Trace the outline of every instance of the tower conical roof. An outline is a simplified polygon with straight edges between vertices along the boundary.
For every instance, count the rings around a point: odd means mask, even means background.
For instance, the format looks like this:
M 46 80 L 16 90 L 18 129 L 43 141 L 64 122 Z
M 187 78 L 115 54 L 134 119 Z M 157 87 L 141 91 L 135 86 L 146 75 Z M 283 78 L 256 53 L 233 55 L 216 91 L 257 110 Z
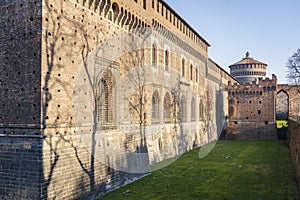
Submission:
M 230 67 L 236 65 L 251 64 L 260 64 L 268 66 L 267 65 L 267 64 L 260 61 L 254 59 L 250 57 L 250 53 L 248 51 L 246 54 L 246 57 L 239 61 L 229 66 Z

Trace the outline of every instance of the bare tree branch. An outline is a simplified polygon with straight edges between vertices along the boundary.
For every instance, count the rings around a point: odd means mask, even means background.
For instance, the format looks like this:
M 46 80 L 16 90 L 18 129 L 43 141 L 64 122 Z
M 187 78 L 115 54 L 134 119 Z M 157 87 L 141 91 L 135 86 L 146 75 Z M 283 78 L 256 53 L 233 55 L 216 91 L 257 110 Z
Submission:
M 286 66 L 288 70 L 286 77 L 291 84 L 296 86 L 298 88 L 298 92 L 300 92 L 300 47 L 290 58 L 289 56 L 288 63 L 287 62 Z

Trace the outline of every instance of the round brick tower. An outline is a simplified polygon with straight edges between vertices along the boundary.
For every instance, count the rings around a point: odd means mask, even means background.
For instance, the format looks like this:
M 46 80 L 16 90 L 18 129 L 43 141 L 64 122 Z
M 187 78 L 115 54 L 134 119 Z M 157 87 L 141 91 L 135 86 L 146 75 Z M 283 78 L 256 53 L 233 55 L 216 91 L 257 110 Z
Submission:
M 253 58 L 250 57 L 250 53 L 248 51 L 245 58 L 238 62 L 229 66 L 230 70 L 230 74 L 235 78 L 241 83 L 245 83 L 255 81 L 260 78 L 261 78 L 265 77 L 267 64 L 264 63 L 253 59 Z

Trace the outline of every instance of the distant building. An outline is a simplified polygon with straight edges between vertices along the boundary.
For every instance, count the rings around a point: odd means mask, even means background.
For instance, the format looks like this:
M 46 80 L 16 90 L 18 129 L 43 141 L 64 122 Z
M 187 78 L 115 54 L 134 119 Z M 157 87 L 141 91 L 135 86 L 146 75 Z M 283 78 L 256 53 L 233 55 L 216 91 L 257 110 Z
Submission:
M 265 79 L 260 78 L 257 82 L 247 83 L 234 84 L 230 83 L 228 85 L 228 101 L 229 117 L 227 135 L 227 139 L 277 139 L 276 126 L 276 120 L 275 113 L 276 101 L 275 101 L 277 92 L 276 91 L 277 79 L 275 75 L 272 75 L 272 79 L 267 78 Z
M 277 79 L 275 75 L 272 75 L 272 79 L 265 77 L 267 64 L 256 60 L 250 57 L 250 53 L 246 52 L 246 57 L 234 64 L 229 66 L 230 70 L 230 74 L 240 83 L 231 83 L 230 81 L 227 88 L 228 92 L 228 110 L 229 116 L 228 120 L 227 139 L 274 139 L 277 137 L 276 128 L 276 120 L 289 119 L 287 118 L 298 120 L 300 119 L 300 93 L 295 86 L 284 84 L 277 84 Z
M 266 76 L 266 72 L 267 64 L 264 63 L 253 59 L 253 58 L 250 57 L 250 53 L 248 52 L 247 51 L 246 55 L 247 56 L 240 61 L 236 62 L 236 63 L 229 66 L 230 70 L 230 74 L 235 78 L 241 83 L 251 83 L 252 81 L 256 81 L 260 78 L 264 78 Z

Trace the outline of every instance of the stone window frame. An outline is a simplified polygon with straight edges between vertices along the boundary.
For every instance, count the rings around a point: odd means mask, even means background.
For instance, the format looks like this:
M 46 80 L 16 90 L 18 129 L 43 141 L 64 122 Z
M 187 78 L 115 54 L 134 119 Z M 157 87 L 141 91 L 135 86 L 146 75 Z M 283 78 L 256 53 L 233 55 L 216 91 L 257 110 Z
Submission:
M 172 107 L 171 97 L 169 93 L 170 92 L 166 92 L 164 96 L 163 109 L 164 107 L 164 123 L 171 123 L 172 117 L 172 109 L 173 105 Z
M 152 95 L 151 114 L 151 119 L 153 124 L 161 122 L 160 121 L 160 112 L 159 108 L 160 102 L 159 94 L 157 90 L 155 90 Z
M 199 79 L 198 74 L 198 70 L 196 66 L 195 70 L 196 82 L 198 82 L 198 77 Z
M 116 106 L 114 100 L 116 96 L 115 92 L 116 88 L 116 80 L 113 74 L 110 69 L 105 69 L 101 74 L 98 79 L 96 83 L 95 94 L 95 99 L 96 123 L 97 129 L 104 130 L 112 130 L 116 129 L 116 115 L 115 111 Z
M 158 67 L 157 66 L 157 47 L 156 43 L 153 43 L 152 46 L 152 55 L 151 53 L 152 59 L 151 57 L 152 62 L 152 66 Z
M 182 56 L 181 59 L 181 76 L 184 77 L 185 77 L 185 73 L 186 71 L 185 67 L 186 63 L 186 60 L 184 56 Z
M 191 99 L 191 121 L 196 121 L 196 101 L 194 95 Z
M 171 55 L 170 47 L 168 45 L 164 45 L 164 71 L 168 72 L 170 71 Z
M 186 122 L 187 120 L 187 108 L 186 108 L 187 106 L 186 99 L 185 95 L 182 95 L 181 98 L 181 118 L 182 122 Z
M 193 68 L 193 63 L 190 63 L 190 80 L 193 81 L 193 70 L 194 66 Z
M 152 37 L 151 48 L 151 65 L 156 68 L 158 67 L 158 60 L 159 54 L 158 47 L 158 43 L 157 39 L 153 38 Z
M 204 118 L 204 106 L 203 97 L 200 97 L 199 106 L 199 120 L 203 120 Z

